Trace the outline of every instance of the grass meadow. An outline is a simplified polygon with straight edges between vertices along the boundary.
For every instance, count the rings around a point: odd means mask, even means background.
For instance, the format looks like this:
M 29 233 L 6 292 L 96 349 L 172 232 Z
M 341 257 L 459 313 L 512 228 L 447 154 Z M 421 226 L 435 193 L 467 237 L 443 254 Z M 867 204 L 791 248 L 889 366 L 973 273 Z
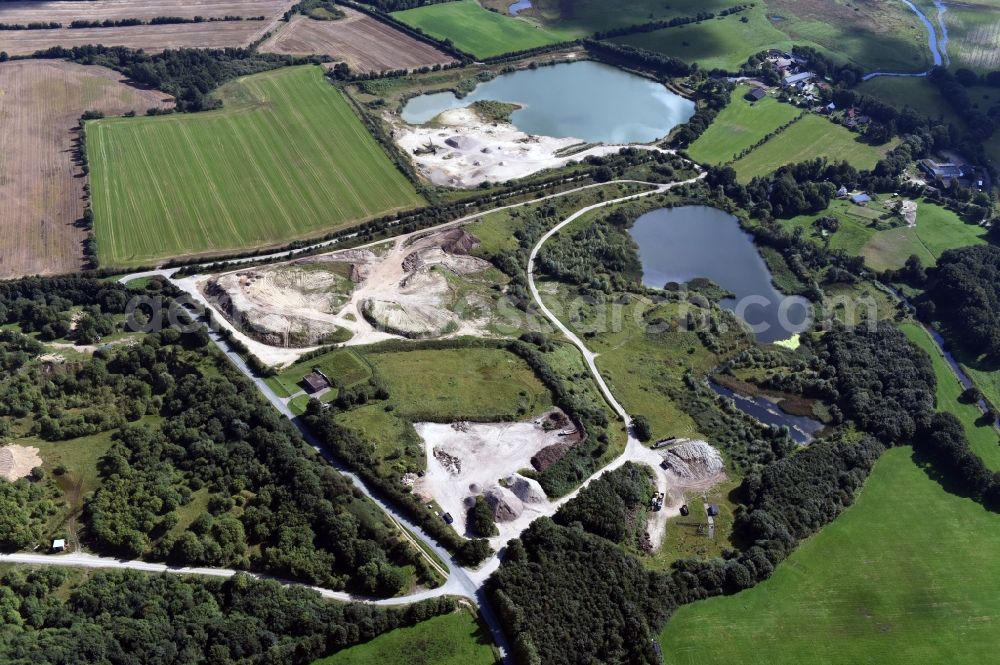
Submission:
M 917 215 L 917 224 L 916 228 L 900 227 L 876 233 L 860 251 L 867 264 L 875 270 L 901 267 L 909 256 L 914 255 L 919 257 L 925 265 L 933 265 L 945 250 L 985 243 L 984 237 L 987 230 L 975 224 L 967 224 L 950 210 L 920 200 Z
M 889 227 L 885 219 L 887 211 L 884 207 L 892 198 L 882 198 L 863 208 L 845 200 L 836 200 L 822 213 L 798 216 L 781 222 L 786 228 L 802 227 L 807 236 L 819 242 L 826 242 L 831 249 L 841 249 L 849 254 L 863 256 L 868 266 L 877 271 L 900 268 L 911 255 L 917 255 L 926 266 L 935 265 L 938 257 L 946 250 L 983 243 L 986 229 L 977 225 L 965 223 L 952 211 L 923 199 L 918 201 L 916 227 L 899 226 Z M 840 221 L 840 229 L 822 241 L 812 223 L 820 216 L 834 216 Z
M 769 134 L 797 117 L 802 111 L 791 105 L 779 102 L 775 97 L 769 96 L 757 102 L 749 102 L 744 98 L 751 86 L 741 85 L 732 92 L 732 101 L 718 115 L 706 131 L 689 147 L 688 152 L 696 162 L 711 164 L 720 164 L 735 160 L 743 150 L 750 148 Z
M 858 169 L 869 169 L 895 145 L 895 141 L 879 146 L 871 146 L 860 141 L 859 136 L 842 126 L 835 124 L 822 116 L 809 114 L 733 164 L 740 181 L 747 182 L 755 176 L 761 176 L 771 173 L 782 165 L 799 162 L 822 156 L 832 161 L 846 160 Z
M 483 632 L 470 612 L 465 610 L 429 619 L 411 627 L 399 628 L 382 635 L 369 642 L 351 647 L 326 658 L 314 661 L 312 665 L 376 665 L 403 660 L 409 665 L 492 665 L 497 662 L 490 638 Z
M 964 389 L 938 348 L 920 324 L 908 323 L 900 326 L 902 330 L 911 341 L 927 353 L 932 360 L 937 382 L 937 410 L 950 412 L 962 422 L 972 449 L 992 471 L 1000 471 L 1000 436 L 990 424 L 978 424 L 981 413 L 976 405 L 961 402 L 959 398 Z
M 735 72 L 752 55 L 768 48 L 790 49 L 793 41 L 768 21 L 766 8 L 761 5 L 734 15 L 708 20 L 703 22 L 621 37 L 612 41 L 655 51 L 689 62 L 697 62 L 704 71 L 718 68 Z M 702 10 L 692 8 L 688 16 Z
M 424 201 L 359 120 L 341 94 L 324 77 L 322 67 L 308 66 L 273 71 L 232 81 L 218 91 L 225 108 L 204 113 L 100 120 L 87 125 L 87 146 L 99 257 L 103 265 L 122 267 L 153 263 L 160 259 L 273 245 L 338 229 L 381 214 L 422 205 Z
M 854 505 L 821 532 L 802 543 L 769 580 L 736 595 L 710 599 L 682 607 L 670 619 L 660 637 L 666 664 L 673 665 L 708 665 L 728 663 L 789 665 L 805 663 L 842 664 L 869 663 L 891 664 L 946 662 L 954 665 L 992 662 L 1000 642 L 994 619 L 1000 615 L 1000 577 L 991 573 L 1000 562 L 1000 518 L 972 500 L 949 494 L 914 461 L 909 446 L 886 451 Z
M 551 395 L 524 361 L 506 350 L 491 348 L 470 348 L 371 353 L 367 356 L 388 389 L 395 412 L 401 416 L 415 420 L 431 418 L 438 421 L 451 419 L 484 422 L 521 419 L 541 413 L 552 406 Z
M 486 9 L 473 0 L 456 0 L 456 1 L 429 5 L 393 13 L 394 17 L 435 37 L 444 40 L 451 40 L 456 47 L 479 58 L 486 58 L 575 39 L 581 35 L 571 30 L 549 29 L 527 20 L 503 15 Z

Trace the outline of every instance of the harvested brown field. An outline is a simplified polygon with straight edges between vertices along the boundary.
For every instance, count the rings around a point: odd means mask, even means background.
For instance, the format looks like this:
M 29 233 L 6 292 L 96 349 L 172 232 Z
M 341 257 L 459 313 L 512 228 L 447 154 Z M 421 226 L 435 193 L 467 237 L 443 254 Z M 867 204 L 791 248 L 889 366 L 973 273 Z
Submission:
M 141 114 L 149 108 L 171 106 L 173 99 L 159 91 L 141 90 L 126 84 L 120 74 L 106 68 L 49 60 L 9 62 L 0 65 L 0 149 L 0 224 L 4 231 L 0 238 L 0 278 L 74 271 L 82 266 L 86 230 L 77 225 L 84 212 L 84 175 L 80 164 L 75 161 L 80 116 L 87 110 L 98 110 L 108 115 L 120 115 L 131 110 Z
M 39 30 L 0 31 L 0 49 L 12 55 L 29 55 L 37 51 L 59 46 L 68 48 L 87 45 L 122 46 L 156 52 L 169 48 L 217 48 L 245 46 L 258 39 L 267 31 L 273 21 L 234 21 L 230 22 L 214 22 L 79 29 L 64 28 Z
M 413 38 L 365 14 L 346 7 L 341 7 L 348 17 L 334 21 L 320 21 L 297 15 L 289 24 L 284 26 L 261 47 L 261 51 L 297 55 L 323 54 L 348 63 L 353 70 L 364 72 L 417 68 L 453 62 L 453 58 L 430 45 Z
M 25 24 L 32 22 L 53 21 L 67 25 L 75 20 L 101 21 L 106 20 L 137 19 L 148 20 L 155 17 L 166 16 L 185 18 L 200 16 L 207 18 L 229 16 L 253 17 L 264 16 L 271 18 L 283 14 L 291 3 L 286 0 L 159 0 L 155 2 L 137 2 L 133 0 L 88 0 L 84 5 L 78 0 L 59 0 L 55 1 L 17 1 L 0 3 L 0 23 Z

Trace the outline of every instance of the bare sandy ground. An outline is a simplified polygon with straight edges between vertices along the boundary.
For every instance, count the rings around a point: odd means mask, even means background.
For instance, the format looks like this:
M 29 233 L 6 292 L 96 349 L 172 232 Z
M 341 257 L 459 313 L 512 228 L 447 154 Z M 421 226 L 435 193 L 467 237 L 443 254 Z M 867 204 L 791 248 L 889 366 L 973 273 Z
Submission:
M 197 290 L 199 299 L 228 300 L 234 307 L 224 307 L 229 313 L 226 326 L 234 329 L 234 321 L 252 322 L 254 340 L 244 333 L 251 327 L 240 325 L 240 337 L 265 363 L 274 360 L 284 364 L 318 344 L 321 337 L 340 327 L 353 334 L 347 345 L 367 344 L 406 337 L 440 337 L 487 334 L 488 316 L 479 317 L 448 309 L 456 303 L 451 278 L 474 278 L 491 266 L 487 261 L 463 254 L 466 249 L 457 248 L 475 240 L 458 228 L 399 238 L 369 248 L 343 250 L 264 267 L 243 269 L 218 275 L 178 281 L 183 288 Z M 340 297 L 331 297 L 332 273 L 323 270 L 323 266 L 350 266 L 353 291 Z M 291 331 L 308 336 L 308 348 L 290 349 L 285 341 Z M 489 312 L 489 303 L 482 302 L 479 311 Z
M 424 441 L 427 467 L 426 474 L 413 485 L 416 492 L 434 500 L 453 517 L 455 531 L 467 536 L 466 513 L 475 496 L 493 493 L 502 497 L 519 515 L 511 519 L 497 521 L 499 535 L 489 539 L 494 548 L 502 547 L 508 540 L 517 536 L 537 517 L 553 515 L 561 505 L 575 497 L 592 479 L 571 494 L 558 500 L 523 500 L 504 487 L 520 469 L 530 468 L 531 457 L 544 447 L 562 441 L 558 431 L 544 431 L 540 418 L 529 422 L 511 423 L 419 423 L 414 426 Z M 661 546 L 669 519 L 680 515 L 680 508 L 690 493 L 704 490 L 725 479 L 720 457 L 715 449 L 703 441 L 678 441 L 679 445 L 689 448 L 687 458 L 696 460 L 683 469 L 662 467 L 667 450 L 653 450 L 635 442 L 629 444 L 624 454 L 606 467 L 597 477 L 631 462 L 647 465 L 652 470 L 656 492 L 663 492 L 666 497 L 661 511 L 648 511 L 647 531 L 654 550 Z M 701 459 L 710 459 L 711 463 L 700 463 Z
M 38 448 L 15 445 L 0 447 L 0 478 L 11 482 L 29 475 L 32 469 L 42 465 L 42 461 Z
M 599 145 L 564 157 L 556 156 L 558 152 L 583 143 L 580 139 L 528 135 L 509 123 L 495 124 L 483 121 L 474 111 L 467 107 L 443 112 L 429 125 L 411 126 L 395 118 L 393 134 L 396 141 L 414 162 L 419 173 L 436 185 L 466 188 L 476 187 L 484 181 L 499 182 L 525 177 L 546 169 L 561 167 L 572 161 L 579 161 L 588 156 L 598 156 L 618 153 L 625 145 Z M 426 153 L 428 146 L 435 146 L 436 152 Z M 659 149 L 651 146 L 636 145 L 641 149 Z
M 353 9 L 341 6 L 346 18 L 333 21 L 312 20 L 304 16 L 297 16 L 279 30 L 261 46 L 261 51 L 296 55 L 324 54 L 348 63 L 352 70 L 364 72 L 375 72 L 405 69 L 411 70 L 433 65 L 452 63 L 454 59 L 430 45 L 415 39 L 379 21 Z
M 416 492 L 435 499 L 440 506 L 454 518 L 454 527 L 458 533 L 466 535 L 467 500 L 501 485 L 502 481 L 522 469 L 531 468 L 531 457 L 544 447 L 563 441 L 558 430 L 546 431 L 540 426 L 540 418 L 529 422 L 505 423 L 460 423 L 456 424 L 416 423 L 415 428 L 425 443 L 427 470 L 414 486 Z M 518 535 L 537 517 L 555 513 L 556 505 L 547 499 L 539 503 L 523 502 L 504 488 L 504 496 L 522 510 L 516 519 L 496 522 L 501 534 L 490 540 L 497 546 Z M 448 464 L 449 459 L 457 460 L 457 464 Z
M 901 212 L 907 224 L 907 226 L 911 228 L 916 227 L 917 221 L 917 215 L 918 205 L 916 201 L 908 200 L 902 201 Z

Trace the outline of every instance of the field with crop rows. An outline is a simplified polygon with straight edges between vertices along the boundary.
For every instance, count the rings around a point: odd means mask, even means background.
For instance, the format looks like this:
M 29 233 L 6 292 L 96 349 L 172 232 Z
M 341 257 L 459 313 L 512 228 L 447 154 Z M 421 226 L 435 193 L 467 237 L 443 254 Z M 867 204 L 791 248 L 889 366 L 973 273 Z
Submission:
M 326 80 L 319 65 L 278 70 L 240 79 L 224 86 L 219 93 L 226 106 L 221 110 L 196 114 L 103 120 L 88 125 L 88 148 L 99 251 L 103 263 L 118 266 L 144 264 L 171 257 L 227 251 L 272 245 L 337 229 L 390 212 L 423 205 L 421 197 L 362 124 L 340 93 Z
M 872 146 L 859 141 L 859 135 L 818 115 L 807 115 L 733 164 L 740 181 L 748 181 L 755 176 L 762 176 L 772 172 L 781 166 L 823 156 L 832 161 L 846 160 L 858 169 L 869 169 L 895 145 L 895 141 L 879 146 Z

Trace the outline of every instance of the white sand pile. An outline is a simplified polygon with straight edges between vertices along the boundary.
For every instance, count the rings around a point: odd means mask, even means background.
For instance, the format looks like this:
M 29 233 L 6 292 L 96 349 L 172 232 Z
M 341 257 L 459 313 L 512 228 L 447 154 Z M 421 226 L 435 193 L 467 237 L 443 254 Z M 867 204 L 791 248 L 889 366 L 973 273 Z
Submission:
M 394 135 L 398 144 L 413 160 L 419 173 L 435 184 L 464 188 L 476 187 L 483 181 L 500 182 L 524 177 L 546 169 L 561 167 L 571 161 L 579 161 L 589 156 L 607 155 L 619 152 L 623 145 L 600 145 L 563 157 L 557 156 L 561 151 L 582 143 L 579 139 L 529 135 L 508 123 L 485 122 L 470 107 L 448 110 L 435 118 L 435 122 L 427 125 L 411 126 L 394 117 L 386 118 L 395 125 Z M 637 145 L 639 149 L 660 149 L 651 146 Z M 435 146 L 431 152 L 426 149 L 429 145 Z
M 487 504 L 491 510 L 496 521 L 501 522 L 509 522 L 515 520 L 520 517 L 524 510 L 523 502 L 511 491 L 502 487 L 495 485 L 486 490 L 484 497 Z
M 43 461 L 39 455 L 39 448 L 14 445 L 10 445 L 0 448 L 0 478 L 11 482 L 29 475 L 32 469 L 42 465 Z
M 526 478 L 518 474 L 511 474 L 506 480 L 507 488 L 524 503 L 532 504 L 543 503 L 547 502 L 548 500 L 540 484 L 536 481 L 532 479 Z
M 722 472 L 724 464 L 720 453 L 705 441 L 692 440 L 683 442 L 670 448 L 664 455 L 664 459 L 670 471 L 678 478 L 695 481 L 713 477 Z

